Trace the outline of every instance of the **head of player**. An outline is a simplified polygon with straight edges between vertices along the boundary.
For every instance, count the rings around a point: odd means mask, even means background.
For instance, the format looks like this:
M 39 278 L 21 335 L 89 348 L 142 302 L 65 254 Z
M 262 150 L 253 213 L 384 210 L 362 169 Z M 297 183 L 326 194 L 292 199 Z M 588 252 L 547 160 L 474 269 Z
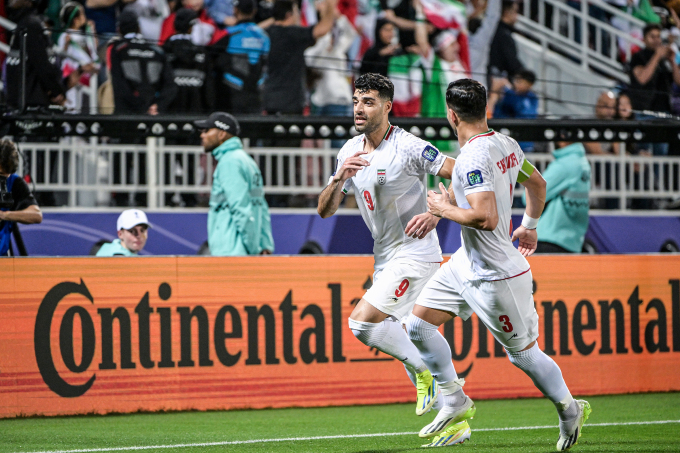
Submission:
M 394 93 L 394 86 L 388 78 L 379 74 L 373 73 L 368 73 L 359 77 L 355 82 L 355 89 L 353 97 L 353 109 L 355 129 L 359 132 L 369 136 L 376 132 L 385 130 L 389 124 L 388 115 L 391 110 Z
M 485 87 L 477 81 L 472 79 L 460 79 L 449 84 L 446 92 L 447 114 L 447 119 L 457 135 L 461 146 L 465 144 L 469 138 L 481 131 L 486 132 L 488 128 L 486 117 L 487 96 Z

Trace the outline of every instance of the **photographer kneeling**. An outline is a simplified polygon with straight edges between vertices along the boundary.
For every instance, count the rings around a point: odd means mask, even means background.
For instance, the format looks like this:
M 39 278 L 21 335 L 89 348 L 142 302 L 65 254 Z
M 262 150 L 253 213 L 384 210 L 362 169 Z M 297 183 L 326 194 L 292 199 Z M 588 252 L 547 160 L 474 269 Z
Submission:
M 42 214 L 26 182 L 16 174 L 19 160 L 19 154 L 15 143 L 9 140 L 0 140 L 0 257 L 9 256 L 12 230 L 15 222 L 26 224 L 42 223 Z

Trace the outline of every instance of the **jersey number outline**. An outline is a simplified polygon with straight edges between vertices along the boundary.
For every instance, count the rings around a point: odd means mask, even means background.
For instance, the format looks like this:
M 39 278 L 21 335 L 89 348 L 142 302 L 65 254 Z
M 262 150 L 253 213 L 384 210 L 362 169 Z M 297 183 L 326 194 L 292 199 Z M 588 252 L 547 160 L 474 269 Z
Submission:
M 505 323 L 503 324 L 502 328 L 504 332 L 509 333 L 513 331 L 513 327 L 507 315 L 502 315 L 500 316 L 499 317 L 499 321 Z
M 369 191 L 365 190 L 363 193 L 363 197 L 366 203 L 369 210 L 373 211 L 375 208 L 371 195 Z
M 404 279 L 396 290 L 395 292 L 395 296 L 400 297 L 404 295 L 410 284 L 408 279 Z

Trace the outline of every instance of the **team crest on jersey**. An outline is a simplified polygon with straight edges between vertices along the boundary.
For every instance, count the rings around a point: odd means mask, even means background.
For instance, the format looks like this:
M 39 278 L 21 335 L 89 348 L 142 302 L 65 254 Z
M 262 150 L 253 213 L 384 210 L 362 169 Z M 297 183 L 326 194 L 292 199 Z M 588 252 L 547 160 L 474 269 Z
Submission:
M 480 170 L 473 170 L 475 171 L 468 172 L 467 175 L 468 182 L 470 186 L 483 183 L 483 178 Z
M 425 159 L 433 163 L 435 159 L 439 153 L 439 151 L 435 148 L 429 145 L 423 150 L 422 155 Z
M 378 169 L 377 171 L 378 181 L 380 185 L 384 185 L 386 182 L 386 170 L 384 169 Z

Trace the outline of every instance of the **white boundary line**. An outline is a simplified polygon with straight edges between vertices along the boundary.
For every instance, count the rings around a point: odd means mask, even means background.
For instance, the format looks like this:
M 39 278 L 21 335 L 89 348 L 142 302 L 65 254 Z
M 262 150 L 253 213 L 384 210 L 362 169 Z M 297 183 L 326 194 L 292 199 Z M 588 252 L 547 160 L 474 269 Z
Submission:
M 364 438 L 413 435 L 418 434 L 417 432 L 402 432 L 400 433 L 384 433 L 328 436 L 301 437 L 273 439 L 258 439 L 238 441 L 228 441 L 182 444 L 142 446 L 100 448 L 45 451 L 25 452 L 28 453 L 79 453 L 102 452 L 127 451 L 178 448 L 203 447 L 217 446 L 240 445 L 260 443 L 303 441 L 318 440 L 341 439 Z M 664 420 L 662 421 L 648 421 L 613 423 L 597 423 L 587 424 L 588 427 L 625 426 L 634 425 L 648 425 L 680 423 L 680 420 Z M 543 426 L 509 427 L 505 428 L 486 428 L 474 429 L 474 432 L 508 431 L 542 429 L 552 429 L 558 427 L 553 425 L 546 425 Z

